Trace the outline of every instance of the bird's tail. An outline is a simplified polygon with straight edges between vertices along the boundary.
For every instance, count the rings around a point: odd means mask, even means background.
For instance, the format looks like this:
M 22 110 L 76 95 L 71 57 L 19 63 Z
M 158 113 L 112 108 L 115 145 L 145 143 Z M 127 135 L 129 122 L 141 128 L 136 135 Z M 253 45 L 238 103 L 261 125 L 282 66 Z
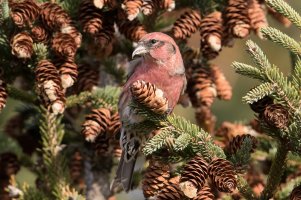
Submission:
M 115 179 L 111 185 L 111 189 L 115 188 L 118 184 L 121 184 L 124 190 L 127 192 L 131 189 L 132 179 L 135 165 L 140 145 L 141 141 L 136 137 L 130 137 L 132 138 L 128 138 L 127 142 L 125 143 L 119 163 Z

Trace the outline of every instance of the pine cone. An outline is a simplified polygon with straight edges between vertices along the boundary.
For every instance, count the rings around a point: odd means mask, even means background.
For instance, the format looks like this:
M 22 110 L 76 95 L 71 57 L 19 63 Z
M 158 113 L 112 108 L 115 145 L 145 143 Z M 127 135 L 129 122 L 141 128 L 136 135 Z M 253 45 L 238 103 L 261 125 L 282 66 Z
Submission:
M 235 170 L 232 164 L 228 161 L 220 158 L 215 158 L 217 159 L 212 160 L 210 164 L 209 163 L 208 173 L 214 185 L 219 191 L 224 192 L 232 192 L 236 189 L 237 185 L 236 176 Z
M 163 91 L 159 89 L 154 85 L 150 83 L 142 81 L 138 81 L 134 82 L 131 87 L 131 92 L 133 97 L 137 102 L 141 104 L 158 114 L 163 114 L 167 112 L 168 110 L 168 101 L 164 96 L 164 95 Z
M 81 46 L 82 40 L 82 36 L 80 32 L 79 32 L 75 26 L 69 24 L 69 25 L 66 26 L 61 28 L 61 32 L 67 34 L 68 34 L 72 37 L 75 42 L 77 48 L 79 48 Z
M 300 185 L 296 187 L 292 190 L 292 191 L 290 195 L 290 200 L 300 200 L 301 198 L 301 185 Z
M 197 196 L 191 200 L 214 200 L 215 198 L 214 194 L 212 193 L 211 188 L 206 185 L 200 190 L 199 189 Z
M 116 0 L 93 0 L 93 2 L 94 6 L 98 8 L 99 9 L 101 9 L 105 6 L 107 6 L 111 8 L 115 8 L 118 4 L 117 4 Z
M 163 10 L 167 9 L 167 11 L 171 11 L 175 9 L 175 0 L 165 0 L 161 1 L 163 2 L 162 6 L 161 6 Z
M 79 94 L 80 92 L 87 91 L 92 91 L 93 88 L 98 85 L 99 77 L 99 69 L 95 68 L 94 68 L 90 65 L 88 63 L 84 62 L 84 63 L 79 64 L 78 69 L 78 77 L 75 83 L 74 88 L 76 93 Z
M 179 19 L 176 20 L 172 29 L 172 34 L 176 39 L 180 39 L 184 40 L 190 37 L 191 35 L 192 34 L 196 32 L 199 27 L 201 23 L 201 18 L 199 12 L 195 10 L 190 10 L 181 15 Z
M 132 21 L 132 20 L 136 18 L 139 13 L 143 3 L 143 0 L 124 0 L 123 4 L 122 5 L 122 9 L 124 9 L 127 15 L 128 20 Z
M 257 35 L 258 36 L 262 39 L 263 37 L 260 31 L 261 28 L 264 28 L 268 26 L 268 24 L 265 13 L 262 7 L 264 5 L 262 5 L 257 1 L 259 0 L 251 0 L 249 10 L 248 8 L 248 13 L 250 21 L 251 28 L 254 30 Z
M 226 14 L 225 12 L 226 20 L 226 24 L 227 28 L 231 34 L 235 37 L 242 38 L 244 38 L 248 36 L 250 32 L 250 21 L 248 15 L 248 9 L 250 1 L 251 0 L 230 0 L 228 1 L 228 5 L 226 8 Z
M 0 170 L 1 168 L 0 175 L 2 177 L 10 177 L 11 175 L 15 175 L 20 169 L 20 165 L 17 156 L 13 153 L 9 152 L 5 152 L 5 153 L 0 154 Z
M 210 107 L 206 106 L 199 106 L 201 107 L 197 107 L 195 111 L 195 117 L 198 125 L 206 131 L 210 133 L 213 133 L 215 129 L 216 119 L 216 118 L 212 112 Z
M 154 196 L 166 186 L 169 178 L 170 178 L 170 166 L 167 164 L 162 162 L 162 161 L 154 159 L 151 159 L 143 177 L 142 186 L 143 193 L 146 198 L 152 197 Z
M 36 20 L 39 15 L 40 9 L 36 3 L 34 1 L 30 0 L 24 0 L 26 1 L 16 3 L 18 2 L 13 3 L 10 7 L 11 11 L 11 17 L 15 24 L 20 28 L 24 27 L 27 25 L 31 26 L 32 23 Z
M 198 48 L 192 48 L 188 47 L 184 49 L 183 52 L 181 52 L 184 63 L 189 63 L 195 59 L 199 59 L 200 55 L 200 49 Z
M 33 40 L 27 32 L 22 32 L 13 36 L 13 37 L 10 44 L 12 49 L 12 54 L 19 58 L 23 58 L 25 59 L 30 58 L 33 53 Z
M 69 16 L 66 11 L 65 11 L 58 5 L 59 4 L 46 2 L 47 3 L 43 3 L 40 7 L 41 7 L 40 17 L 43 25 L 44 26 L 51 31 L 54 31 L 59 30 L 63 27 L 64 27 L 68 26 L 71 22 L 71 20 Z
M 4 81 L 0 79 L 0 113 L 4 107 L 5 107 L 7 99 L 8 93 L 7 95 L 6 85 Z
M 178 185 L 168 185 L 162 189 L 158 194 L 155 199 L 158 200 L 179 200 L 184 198 L 185 197 L 181 190 L 180 189 Z
M 241 149 L 243 143 L 246 138 L 247 140 L 247 138 L 251 140 L 252 144 L 252 148 L 250 152 L 250 153 L 255 151 L 253 150 L 256 149 L 257 143 L 257 141 L 255 137 L 248 134 L 243 134 L 245 135 L 238 135 L 231 140 L 233 141 L 230 141 L 227 148 L 226 148 L 228 153 L 231 155 L 231 154 L 235 154 L 239 149 Z
M 222 22 L 221 12 L 216 11 L 212 13 L 211 13 L 201 20 L 200 26 L 201 44 L 201 49 L 204 57 L 208 59 L 212 59 L 218 56 L 218 52 L 221 50 L 222 44 L 223 25 Z
M 105 108 L 100 108 L 98 109 L 93 109 L 90 114 L 86 116 L 85 121 L 82 125 L 82 134 L 85 138 L 86 141 L 93 142 L 95 141 L 96 137 L 103 135 L 105 135 L 105 133 L 107 129 L 110 124 L 111 116 L 111 111 Z
M 63 89 L 68 88 L 73 85 L 77 78 L 78 74 L 77 65 L 74 61 L 69 59 L 67 60 L 62 60 L 58 59 L 53 62 L 59 71 L 61 81 Z
M 211 65 L 212 76 L 213 74 L 215 84 L 216 86 L 217 94 L 218 98 L 225 100 L 230 100 L 232 96 L 232 88 L 230 84 L 226 79 L 224 75 L 218 66 L 213 65 L 212 67 Z
M 56 34 L 55 34 L 52 40 L 52 48 L 55 54 L 60 57 L 73 60 L 76 53 L 77 47 L 77 45 L 74 40 L 69 34 L 63 33 L 58 33 Z
M 143 36 L 147 34 L 147 33 L 144 27 L 139 21 L 140 20 L 135 19 L 132 21 L 126 20 L 122 20 L 118 22 L 117 21 L 118 28 L 121 34 L 122 34 L 128 39 L 134 42 L 138 42 Z
M 31 35 L 34 41 L 35 42 L 39 43 L 40 42 L 46 44 L 49 42 L 50 38 L 50 34 L 43 26 L 37 25 L 33 27 L 32 27 L 31 31 Z
M 93 150 L 97 156 L 107 156 L 111 155 L 110 149 L 110 139 L 106 133 L 100 135 L 98 135 L 94 141 L 94 143 L 92 145 Z
M 251 108 L 254 112 L 259 113 L 263 113 L 266 107 L 269 105 L 273 104 L 273 99 L 271 97 L 267 96 L 264 97 L 256 102 L 255 102 L 251 104 L 250 105 Z
M 78 182 L 82 177 L 84 170 L 84 160 L 80 151 L 78 150 L 76 150 L 71 157 L 69 164 L 69 167 L 70 177 L 74 183 Z
M 200 66 L 200 67 L 193 70 L 191 78 L 188 81 L 187 89 L 191 102 L 194 107 L 198 107 L 204 105 L 210 107 L 212 104 L 217 94 L 216 93 L 215 84 L 214 86 L 211 70 L 209 67 L 207 68 Z
M 143 4 L 141 8 L 143 14 L 146 15 L 150 15 L 156 12 L 157 11 L 162 9 L 163 10 L 171 11 L 175 8 L 175 4 L 174 0 L 143 0 Z
M 287 127 L 289 123 L 289 113 L 285 107 L 284 107 L 280 104 L 271 104 L 266 107 L 264 112 L 263 113 L 263 119 L 269 126 L 274 127 L 280 129 Z
M 105 26 L 104 27 L 102 31 L 100 31 L 95 37 L 97 45 L 98 44 L 97 46 L 101 48 L 105 48 L 113 42 L 115 29 L 114 28 L 114 24 L 112 23 L 107 23 L 103 25 Z M 105 19 L 110 19 L 106 17 Z
M 100 32 L 102 29 L 103 31 L 103 13 L 92 4 L 94 3 L 90 1 L 92 0 L 83 0 L 80 6 L 79 13 L 79 20 L 82 26 L 83 32 L 89 33 L 89 34 L 93 36 Z
M 63 113 L 64 109 L 65 101 L 65 97 L 63 91 L 63 90 L 59 76 L 59 74 L 55 66 L 48 60 L 40 60 L 35 70 L 38 94 L 40 94 L 40 97 L 44 104 L 47 108 L 50 106 L 52 110 L 53 113 Z
M 116 135 L 120 133 L 121 129 L 121 124 L 120 117 L 118 112 L 115 112 L 115 113 L 111 115 L 110 124 L 108 127 L 108 132 L 111 137 L 115 137 Z
M 197 156 L 193 158 L 193 159 L 186 163 L 182 172 L 179 186 L 185 195 L 186 196 L 190 198 L 193 198 L 197 196 L 197 192 L 204 186 L 207 176 L 208 165 L 205 160 L 201 157 Z
M 287 27 L 291 26 L 292 22 L 286 17 L 272 8 L 268 7 L 267 6 L 268 10 L 268 14 L 269 14 L 277 21 L 282 24 L 286 27 Z

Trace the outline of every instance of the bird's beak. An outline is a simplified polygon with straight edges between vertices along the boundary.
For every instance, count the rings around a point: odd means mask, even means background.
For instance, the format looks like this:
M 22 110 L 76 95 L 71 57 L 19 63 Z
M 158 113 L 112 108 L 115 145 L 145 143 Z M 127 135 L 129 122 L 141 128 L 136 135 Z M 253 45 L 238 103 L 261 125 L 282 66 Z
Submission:
M 136 56 L 140 56 L 145 54 L 149 52 L 148 49 L 149 48 L 146 48 L 143 44 L 139 44 L 135 49 L 132 54 L 132 59 Z

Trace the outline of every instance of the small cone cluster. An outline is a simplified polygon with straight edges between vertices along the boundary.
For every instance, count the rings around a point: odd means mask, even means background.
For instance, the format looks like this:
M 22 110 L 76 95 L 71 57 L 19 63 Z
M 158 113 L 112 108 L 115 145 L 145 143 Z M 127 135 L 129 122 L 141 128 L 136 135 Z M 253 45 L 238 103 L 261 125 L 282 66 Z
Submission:
M 78 186 L 79 188 L 83 189 L 83 185 L 85 185 L 84 180 L 83 173 L 84 175 L 84 159 L 80 151 L 78 150 L 76 150 L 71 157 L 70 161 L 69 162 L 69 169 L 70 177 L 74 185 Z
M 230 100 L 232 97 L 232 88 L 230 84 L 226 79 L 224 75 L 218 66 L 214 65 L 211 66 L 212 73 L 214 80 L 216 88 L 217 93 L 217 97 L 220 99 L 225 100 Z
M 183 171 L 181 175 L 180 183 L 179 185 L 181 189 L 185 195 L 186 196 L 190 198 L 195 198 L 197 195 L 198 191 L 200 191 L 204 185 L 208 174 L 207 169 L 208 171 L 208 165 L 206 161 L 201 157 L 200 156 L 196 156 L 185 165 Z
M 8 96 L 5 82 L 0 78 L 0 113 L 4 107 L 5 107 L 7 99 Z
M 123 9 L 125 10 L 128 20 L 132 21 L 132 20 L 136 18 L 140 11 L 143 4 L 143 0 L 124 0 L 122 6 Z
M 257 1 L 259 0 L 251 0 L 250 5 L 248 10 L 248 14 L 250 21 L 250 23 L 251 27 L 260 38 L 263 38 L 261 33 L 260 32 L 261 28 L 264 28 L 268 26 L 268 23 L 266 17 L 265 12 L 262 5 Z
M 99 70 L 94 68 L 90 64 L 86 62 L 83 62 L 79 64 L 78 69 L 78 77 L 76 82 L 75 83 L 73 88 L 74 88 L 76 94 L 78 94 L 83 91 L 92 91 L 92 89 L 98 85 L 99 77 Z
M 201 17 L 198 11 L 194 10 L 190 10 L 181 15 L 179 19 L 177 19 L 173 26 L 172 30 L 172 34 L 175 39 L 180 39 L 185 40 L 191 36 L 191 35 L 197 31 L 201 23 Z
M 163 114 L 167 112 L 168 110 L 168 101 L 164 96 L 164 95 L 163 91 L 158 88 L 154 85 L 150 83 L 142 81 L 138 81 L 134 82 L 131 87 L 131 91 L 132 95 L 135 100 L 136 101 L 149 109 L 155 113 L 159 114 Z
M 212 59 L 218 56 L 218 53 L 221 49 L 222 45 L 223 29 L 223 25 L 222 16 L 221 12 L 215 11 L 202 19 L 199 27 L 201 38 L 201 45 L 200 43 L 202 53 L 204 57 L 208 59 Z
M 142 183 L 142 188 L 144 196 L 147 198 L 155 196 L 158 192 L 165 188 L 166 185 L 168 185 L 168 181 L 170 177 L 170 166 L 167 164 L 162 162 L 162 161 L 154 159 L 151 159 L 144 175 Z
M 243 134 L 245 135 L 238 135 L 232 139 L 228 145 L 227 149 L 226 147 L 228 153 L 231 154 L 235 154 L 242 146 L 244 141 L 247 139 L 251 140 L 252 144 L 252 148 L 250 152 L 250 153 L 255 151 L 257 145 L 257 141 L 255 137 L 248 134 Z
M 228 161 L 220 158 L 215 158 L 217 159 L 212 160 L 209 166 L 208 170 L 208 174 L 211 179 L 213 184 L 219 191 L 224 192 L 232 192 L 236 189 L 237 185 L 236 176 L 235 170 L 232 164 Z
M 20 32 L 12 37 L 11 42 L 12 54 L 19 58 L 24 59 L 28 59 L 32 56 L 33 52 L 33 40 L 29 33 L 25 32 Z
M 171 11 L 175 8 L 175 4 L 174 0 L 143 0 L 143 4 L 141 8 L 142 13 L 145 15 L 150 15 L 156 12 L 156 11 L 163 10 Z
M 244 38 L 248 36 L 250 32 L 250 20 L 248 15 L 248 11 L 250 0 L 229 0 L 226 9 L 225 13 L 226 21 L 226 27 L 231 35 L 234 37 L 239 38 Z
M 262 116 L 261 116 L 266 124 L 267 124 L 271 127 L 279 129 L 282 129 L 288 126 L 289 122 L 289 113 L 288 111 L 283 105 L 279 104 L 270 104 L 272 105 L 268 105 L 265 109 Z
M 11 17 L 14 23 L 20 28 L 27 26 L 31 26 L 34 21 L 38 18 L 40 10 L 39 6 L 33 1 L 31 0 L 26 0 L 19 3 L 16 3 L 12 4 L 11 9 Z
M 115 152 L 115 150 L 119 148 L 115 143 L 119 140 L 119 136 L 121 125 L 121 123 L 119 118 L 119 114 L 115 112 L 115 113 L 105 108 L 101 108 L 92 110 L 91 114 L 87 115 L 85 121 L 82 125 L 82 132 L 81 132 L 84 137 L 86 141 L 91 142 L 94 150 L 96 154 L 102 155 L 107 154 L 111 151 Z M 110 149 L 110 143 L 113 146 Z
M 300 185 L 296 187 L 292 190 L 292 191 L 289 198 L 291 199 L 289 200 L 297 200 L 301 199 L 301 185 Z
M 41 60 L 37 65 L 36 69 L 35 70 L 37 87 L 37 91 L 40 96 L 40 98 L 45 106 L 45 107 L 49 109 L 54 113 L 58 114 L 59 113 L 63 113 L 65 105 L 65 96 L 60 78 L 59 79 L 59 74 L 56 68 L 53 63 L 52 63 L 48 60 Z

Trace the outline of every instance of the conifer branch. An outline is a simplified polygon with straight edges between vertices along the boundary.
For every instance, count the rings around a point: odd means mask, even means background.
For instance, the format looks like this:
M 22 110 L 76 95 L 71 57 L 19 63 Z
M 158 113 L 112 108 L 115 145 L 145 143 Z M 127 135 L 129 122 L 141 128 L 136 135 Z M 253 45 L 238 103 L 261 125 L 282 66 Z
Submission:
M 256 87 L 250 91 L 243 97 L 243 101 L 246 103 L 251 104 L 254 102 L 256 102 L 266 96 L 270 95 L 274 93 L 274 85 L 270 83 L 262 83 L 262 84 Z
M 261 71 L 257 68 L 250 65 L 249 65 L 242 63 L 237 62 L 233 62 L 232 65 L 232 66 L 235 70 L 236 73 L 252 78 L 257 79 L 262 81 L 264 80 L 264 76 L 263 76 Z
M 271 65 L 266 56 L 259 46 L 254 42 L 252 40 L 248 40 L 246 43 L 247 47 L 248 47 L 247 51 L 250 55 L 254 62 L 260 70 L 271 67 Z
M 10 97 L 17 100 L 24 102 L 24 103 L 35 104 L 37 99 L 34 95 L 27 92 L 28 91 L 23 91 L 16 88 L 11 85 L 8 84 L 6 87 L 7 87 L 7 91 L 9 96 Z
M 294 188 L 295 187 L 299 185 L 300 183 L 301 185 L 301 177 L 299 176 L 291 180 L 283 186 L 281 188 L 275 195 L 276 199 L 283 200 L 289 199 L 289 196 L 291 192 Z
M 237 180 L 238 182 L 237 186 L 238 188 L 238 189 L 244 198 L 248 200 L 257 200 L 257 199 L 251 188 L 248 184 L 246 180 L 242 176 L 238 176 Z

